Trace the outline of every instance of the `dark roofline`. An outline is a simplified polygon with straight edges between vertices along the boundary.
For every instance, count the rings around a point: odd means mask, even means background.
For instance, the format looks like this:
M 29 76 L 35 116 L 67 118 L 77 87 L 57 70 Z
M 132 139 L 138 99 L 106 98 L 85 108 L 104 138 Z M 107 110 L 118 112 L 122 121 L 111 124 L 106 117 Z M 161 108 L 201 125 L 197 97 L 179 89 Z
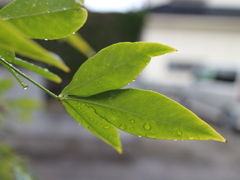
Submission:
M 159 6 L 151 9 L 150 12 L 159 13 L 179 14 L 194 15 L 206 15 L 225 16 L 240 16 L 240 9 L 234 9 L 216 8 L 211 8 L 204 5 L 202 6 L 197 6 L 185 4 L 181 5 L 171 4 L 166 4 L 168 5 Z

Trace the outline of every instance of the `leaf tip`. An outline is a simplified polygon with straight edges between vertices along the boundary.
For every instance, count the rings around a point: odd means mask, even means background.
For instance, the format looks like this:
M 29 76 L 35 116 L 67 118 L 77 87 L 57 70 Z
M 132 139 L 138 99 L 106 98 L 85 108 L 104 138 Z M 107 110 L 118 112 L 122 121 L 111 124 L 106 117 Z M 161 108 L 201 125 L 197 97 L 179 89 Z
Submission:
M 69 67 L 65 65 L 62 66 L 58 68 L 62 69 L 64 72 L 69 73 L 71 71 Z

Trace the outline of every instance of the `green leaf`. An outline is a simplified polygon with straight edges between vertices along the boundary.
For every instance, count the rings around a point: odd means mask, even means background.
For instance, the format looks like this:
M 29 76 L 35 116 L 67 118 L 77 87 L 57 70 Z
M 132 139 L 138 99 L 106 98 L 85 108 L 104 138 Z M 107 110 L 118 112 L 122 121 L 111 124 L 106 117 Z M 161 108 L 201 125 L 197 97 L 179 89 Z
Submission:
M 6 60 L 11 63 L 15 60 L 15 55 L 14 51 L 8 49 L 0 48 L 0 58 L 2 58 Z
M 15 72 L 16 71 L 12 69 L 14 68 L 11 63 L 10 65 L 4 58 L 0 58 L 0 63 L 11 73 L 20 84 L 23 88 L 24 89 L 28 88 L 28 85 L 26 84 L 19 78 L 19 74 Z
M 16 116 L 13 118 L 15 119 L 20 119 L 24 121 L 29 121 L 33 119 L 33 111 L 34 111 L 38 110 L 42 108 L 42 102 L 38 100 L 36 100 L 32 98 L 25 97 L 21 97 L 21 98 L 14 99 L 12 100 L 8 100 L 8 101 L 5 105 L 8 111 L 9 112 L 13 113 L 8 115 Z
M 10 22 L 19 29 L 26 35 L 31 38 L 42 39 L 56 39 L 65 37 L 71 34 L 79 29 L 86 22 L 87 16 L 87 11 L 82 7 L 83 3 L 83 0 L 61 0 L 63 1 L 55 0 L 29 0 L 25 1 L 21 0 L 16 0 L 6 6 L 0 11 L 0 15 L 2 19 Z
M 6 91 L 7 91 L 13 87 L 13 81 L 9 78 L 3 78 L 5 79 L 0 79 L 0 96 Z
M 42 76 L 49 80 L 50 80 L 57 83 L 61 83 L 62 81 L 62 79 L 57 75 L 49 71 L 48 69 L 42 68 L 26 61 L 22 60 L 18 58 L 14 58 L 16 59 L 12 62 L 15 64 L 25 68 L 36 73 L 37 73 Z
M 94 55 L 95 54 L 96 54 L 92 47 L 86 42 L 80 34 L 76 33 L 74 34 L 73 34 L 65 38 L 64 40 L 73 47 L 82 53 L 87 57 L 90 57 Z
M 80 103 L 84 103 L 86 107 L 90 107 L 94 109 L 96 114 L 97 114 L 115 126 L 124 131 L 134 135 L 157 139 L 189 140 L 213 140 L 226 142 L 226 140 L 212 128 L 190 111 L 181 105 L 170 99 L 162 95 L 155 92 L 135 89 L 123 89 L 119 90 L 115 90 L 88 97 L 69 97 L 66 99 L 77 101 Z
M 67 72 L 69 71 L 69 69 L 62 61 L 58 56 L 52 53 L 51 53 L 44 49 L 39 45 L 35 42 L 29 39 L 26 39 L 22 32 L 21 32 L 8 22 L 0 20 L 0 47 L 11 51 L 13 50 L 18 53 L 24 56 L 46 63 L 50 65 L 53 65 Z
M 128 84 L 137 77 L 150 61 L 151 57 L 158 56 L 167 53 L 176 51 L 174 49 L 168 46 L 156 43 L 150 43 L 140 42 L 132 43 L 126 42 L 112 45 L 102 50 L 97 54 L 93 57 L 87 60 L 79 69 L 74 76 L 72 80 L 69 85 L 65 87 L 61 94 L 62 95 L 73 95 L 85 97 L 100 93 L 105 91 L 122 88 Z
M 68 112 L 76 121 L 82 125 L 91 132 L 100 138 L 114 148 L 120 153 L 122 153 L 122 151 L 120 139 L 119 134 L 116 128 L 101 117 L 96 114 L 94 110 L 91 106 L 85 106 L 85 104 L 78 101 L 78 99 L 75 99 L 71 100 L 66 100 L 62 101 L 63 104 Z

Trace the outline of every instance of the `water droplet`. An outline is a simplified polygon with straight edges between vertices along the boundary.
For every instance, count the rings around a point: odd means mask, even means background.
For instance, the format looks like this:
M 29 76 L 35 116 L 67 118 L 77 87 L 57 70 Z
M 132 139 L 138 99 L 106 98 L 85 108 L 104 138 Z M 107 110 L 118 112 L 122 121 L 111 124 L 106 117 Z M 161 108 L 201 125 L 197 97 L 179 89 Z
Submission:
M 177 141 L 177 139 L 173 140 L 176 141 Z
M 67 10 L 67 8 L 63 8 L 63 10 Z
M 145 137 L 152 138 L 157 138 L 157 136 L 155 134 L 149 133 L 145 135 L 147 136 Z
M 46 41 L 48 41 L 48 39 L 43 39 Z
M 82 109 L 80 108 L 82 107 L 77 107 L 78 110 Z
M 122 124 L 120 127 L 120 129 L 125 130 L 127 129 L 126 125 Z
M 23 89 L 26 90 L 28 89 L 28 85 L 27 84 L 23 84 Z
M 150 129 L 151 131 L 151 125 L 149 123 L 145 123 L 143 127 L 144 127 L 144 129 L 149 131 Z
M 177 133 L 180 137 L 182 134 L 182 132 L 181 131 L 177 131 Z
M 83 106 L 85 106 L 85 104 L 83 103 L 80 104 Z
M 141 138 L 143 136 L 137 136 Z
M 74 34 L 76 34 L 76 32 L 71 33 Z
M 90 110 L 96 112 L 96 111 L 93 107 L 89 107 Z
M 108 125 L 104 126 L 104 129 L 110 129 L 110 127 L 111 126 Z
M 133 119 L 131 119 L 130 122 L 133 123 L 136 121 Z

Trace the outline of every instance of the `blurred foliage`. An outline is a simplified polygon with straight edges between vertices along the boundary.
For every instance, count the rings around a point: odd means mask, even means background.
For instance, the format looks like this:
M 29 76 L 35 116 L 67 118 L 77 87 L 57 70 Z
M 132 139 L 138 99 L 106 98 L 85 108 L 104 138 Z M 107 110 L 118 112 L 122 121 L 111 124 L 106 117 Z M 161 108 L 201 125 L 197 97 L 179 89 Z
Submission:
M 32 118 L 32 114 L 34 110 L 39 110 L 42 106 L 41 102 L 28 97 L 10 98 L 5 94 L 12 89 L 10 88 L 13 88 L 13 80 L 8 78 L 3 78 L 5 79 L 0 79 L 0 123 L 4 121 L 5 118 L 18 119 L 24 121 L 30 121 Z
M 0 145 L 0 180 L 35 180 L 37 179 L 33 173 L 30 170 L 26 164 L 26 161 L 22 158 L 21 158 L 11 151 L 11 150 L 7 145 L 1 144 Z

